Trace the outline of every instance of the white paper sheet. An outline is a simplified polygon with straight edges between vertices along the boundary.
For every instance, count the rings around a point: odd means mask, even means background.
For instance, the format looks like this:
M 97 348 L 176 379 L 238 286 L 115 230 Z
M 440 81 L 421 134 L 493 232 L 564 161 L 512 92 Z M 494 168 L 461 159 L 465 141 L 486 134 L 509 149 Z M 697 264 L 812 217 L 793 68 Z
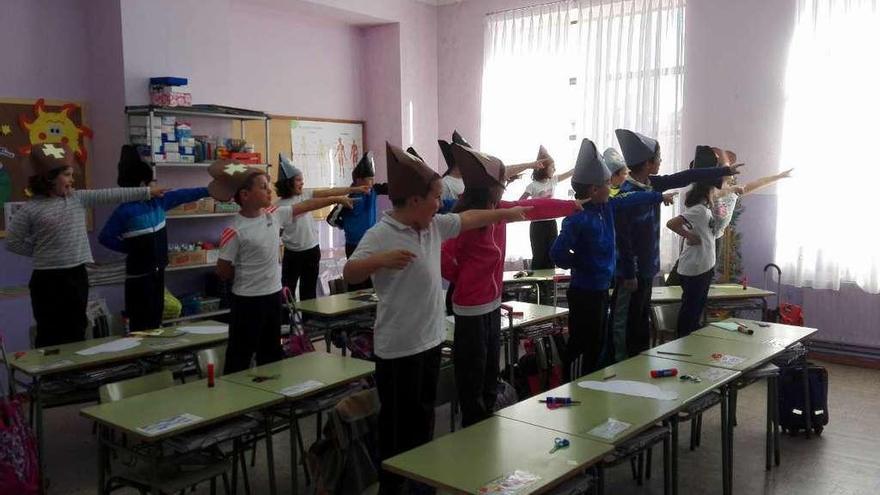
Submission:
M 54 362 L 31 367 L 29 369 L 34 372 L 40 372 L 54 369 L 63 367 L 68 365 L 72 365 L 73 361 L 65 359 Z
M 75 353 L 78 355 L 86 356 L 104 353 L 118 352 L 136 347 L 140 344 L 141 338 L 122 338 L 102 344 L 78 351 Z
M 747 358 L 731 355 L 723 354 L 718 358 L 714 360 L 721 366 L 735 366 L 745 361 Z
M 606 440 L 612 440 L 620 434 L 632 426 L 631 424 L 611 418 L 608 418 L 605 422 L 588 431 L 587 434 Z
M 713 368 L 708 368 L 699 374 L 699 377 L 704 380 L 711 382 L 716 382 L 732 373 L 731 371 L 720 368 Z
M 736 332 L 738 328 L 738 324 L 731 322 L 714 322 L 709 325 L 728 331 Z
M 678 393 L 674 391 L 666 391 L 653 384 L 643 382 L 626 380 L 592 381 L 589 380 L 578 382 L 578 386 L 583 388 L 614 393 L 631 396 L 651 398 L 661 400 L 674 400 L 678 398 Z
M 186 326 L 178 327 L 178 330 L 185 333 L 206 335 L 227 333 L 228 329 L 228 325 L 213 325 L 197 326 Z
M 281 394 L 287 396 L 296 396 L 310 390 L 322 387 L 325 385 L 324 383 L 316 380 L 309 380 L 304 382 L 286 387 L 280 391 Z
M 141 432 L 150 436 L 161 434 L 161 433 L 187 425 L 203 420 L 203 418 L 189 413 L 185 413 L 164 419 L 152 424 L 137 428 Z

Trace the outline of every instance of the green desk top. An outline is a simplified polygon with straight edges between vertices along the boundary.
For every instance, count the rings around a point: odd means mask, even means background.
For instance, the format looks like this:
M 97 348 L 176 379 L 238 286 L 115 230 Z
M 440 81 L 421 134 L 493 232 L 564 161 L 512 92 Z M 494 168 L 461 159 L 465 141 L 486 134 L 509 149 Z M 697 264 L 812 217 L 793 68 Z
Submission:
M 334 355 L 322 352 L 312 352 L 258 367 L 254 370 L 247 370 L 220 377 L 220 381 L 226 381 L 276 394 L 286 395 L 284 389 L 309 381 L 316 381 L 322 383 L 291 395 L 287 395 L 288 399 L 300 399 L 369 375 L 375 371 L 374 363 L 364 360 Z M 254 375 L 279 377 L 257 382 L 253 381 Z
M 612 450 L 610 445 L 582 438 L 569 437 L 570 446 L 550 454 L 555 438 L 562 436 L 557 432 L 496 416 L 469 427 L 441 437 L 424 445 L 384 461 L 382 466 L 391 471 L 442 489 L 472 494 L 478 494 L 483 486 L 496 479 L 505 477 L 518 470 L 526 471 L 541 478 L 516 493 L 542 493 L 595 463 Z
M 712 366 L 740 371 L 744 371 L 760 365 L 782 351 L 784 347 L 745 341 L 723 339 L 692 334 L 686 337 L 680 338 L 643 352 L 642 354 L 678 361 Z M 738 362 L 727 361 L 726 357 L 745 358 Z M 713 354 L 725 355 L 719 358 L 713 357 Z M 663 354 L 669 352 L 675 354 Z
M 776 293 L 755 287 L 748 287 L 745 291 L 740 284 L 714 284 L 710 286 L 708 298 L 711 301 L 726 301 L 747 299 L 764 298 L 775 295 Z M 682 289 L 678 286 L 660 286 L 652 288 L 651 302 L 655 304 L 671 303 L 680 302 L 682 295 Z
M 297 309 L 304 313 L 330 317 L 368 310 L 376 307 L 377 301 L 362 301 L 352 298 L 374 294 L 372 289 L 365 290 L 350 292 L 300 301 L 297 304 Z
M 209 388 L 205 379 L 131 397 L 115 402 L 86 407 L 81 410 L 81 415 L 120 431 L 124 431 L 146 441 L 156 441 L 194 429 L 241 415 L 245 413 L 274 405 L 285 400 L 280 395 L 222 380 L 216 380 L 214 388 Z M 182 414 L 196 415 L 200 419 L 163 432 L 150 435 L 139 430 L 139 429 Z
M 536 304 L 517 301 L 508 301 L 501 304 L 512 307 L 515 313 L 522 312 L 522 316 L 515 316 L 513 322 L 513 328 L 519 328 L 540 323 L 564 316 L 568 315 L 568 308 Z M 454 316 L 448 316 L 446 322 L 446 329 L 447 341 L 452 342 L 454 338 Z M 510 323 L 506 311 L 502 309 L 501 322 L 501 329 L 505 330 L 510 328 Z
M 738 372 L 683 362 L 673 363 L 668 360 L 646 356 L 636 356 L 543 393 L 496 412 L 496 415 L 569 434 L 612 444 L 618 444 L 675 412 L 688 402 L 735 378 Z M 638 381 L 658 386 L 663 392 L 677 392 L 677 399 L 663 400 L 583 388 L 576 384 L 586 380 L 610 383 L 616 380 Z M 630 424 L 628 428 L 611 437 L 605 437 L 588 433 L 610 418 Z M 703 380 L 699 383 L 682 380 L 678 377 L 650 378 L 650 370 L 677 367 L 680 376 L 685 374 L 699 376 Z M 582 404 L 551 410 L 538 400 L 547 396 L 558 397 L 570 397 Z M 602 379 L 609 375 L 615 375 L 607 380 Z
M 13 368 L 31 376 L 42 376 L 56 373 L 93 368 L 164 353 L 222 344 L 228 339 L 228 333 L 214 334 L 195 334 L 183 333 L 173 337 L 177 327 L 165 327 L 161 337 L 143 337 L 138 346 L 126 350 L 89 355 L 80 355 L 75 352 L 120 339 L 119 336 L 88 340 L 79 342 L 30 350 L 16 358 L 10 354 L 10 363 Z M 227 324 L 208 320 L 186 324 L 181 326 L 200 326 L 225 325 Z M 59 349 L 58 354 L 44 355 L 46 349 Z
M 555 276 L 569 277 L 569 271 L 560 269 L 545 269 L 532 271 L 532 275 L 515 278 L 514 275 L 520 271 L 505 271 L 503 274 L 503 283 L 527 283 L 548 282 L 553 280 Z
M 739 323 L 754 331 L 753 336 L 735 331 L 731 331 L 710 325 L 694 332 L 695 335 L 744 342 L 766 344 L 782 348 L 787 347 L 817 332 L 816 328 L 812 328 L 761 322 L 739 318 L 730 318 L 723 321 Z M 759 325 L 770 325 L 765 327 Z

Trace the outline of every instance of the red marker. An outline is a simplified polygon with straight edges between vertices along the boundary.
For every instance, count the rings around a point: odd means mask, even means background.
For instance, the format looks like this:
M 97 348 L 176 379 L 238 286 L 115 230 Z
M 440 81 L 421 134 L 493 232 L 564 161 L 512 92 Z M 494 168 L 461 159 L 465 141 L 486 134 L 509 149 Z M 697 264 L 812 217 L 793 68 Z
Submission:
M 210 388 L 214 387 L 215 383 L 214 363 L 208 363 L 207 366 L 207 384 L 209 388 Z
M 673 377 L 678 374 L 677 368 L 667 368 L 669 369 L 650 370 L 650 374 L 652 378 Z

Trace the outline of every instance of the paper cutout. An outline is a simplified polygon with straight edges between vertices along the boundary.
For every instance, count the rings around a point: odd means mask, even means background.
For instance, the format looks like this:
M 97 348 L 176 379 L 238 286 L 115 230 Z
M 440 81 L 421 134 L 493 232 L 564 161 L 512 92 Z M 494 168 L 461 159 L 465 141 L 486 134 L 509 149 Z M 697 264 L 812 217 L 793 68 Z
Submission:
M 137 430 L 149 436 L 157 435 L 170 430 L 178 428 L 204 420 L 203 418 L 189 413 L 184 413 L 168 418 L 164 419 L 152 424 L 142 427 L 137 428 Z
M 607 440 L 612 440 L 633 425 L 613 418 L 608 418 L 606 421 L 599 425 L 588 431 L 587 434 L 595 437 Z
M 28 369 L 32 372 L 40 372 L 55 369 L 74 364 L 74 362 L 70 360 L 64 359 L 66 360 L 61 360 L 50 363 L 43 364 L 36 366 L 31 367 Z
M 709 325 L 728 331 L 736 332 L 738 328 L 738 324 L 731 322 L 714 322 Z
M 515 470 L 513 472 L 498 478 L 488 483 L 479 489 L 479 495 L 513 495 L 518 493 L 523 489 L 541 479 L 539 476 L 524 470 Z
M 0 135 L 7 136 L 11 134 L 12 130 L 11 126 L 7 124 L 2 124 L 4 125 L 0 125 Z
M 224 172 L 229 175 L 234 175 L 237 173 L 244 173 L 249 169 L 246 165 L 238 163 L 230 163 L 225 166 Z
M 722 366 L 735 366 L 745 361 L 747 359 L 742 357 L 731 355 L 716 353 L 711 356 L 712 359 Z
M 718 381 L 728 376 L 731 372 L 722 368 L 718 368 L 710 367 L 705 370 L 699 374 L 700 378 L 707 381 L 714 382 Z
M 77 160 L 80 164 L 85 164 L 87 160 L 87 150 L 83 143 L 83 137 L 93 137 L 92 130 L 84 125 L 77 126 L 68 114 L 78 109 L 77 105 L 70 103 L 62 105 L 59 112 L 46 111 L 44 99 L 41 98 L 35 102 L 33 109 L 33 116 L 32 120 L 24 114 L 19 114 L 19 126 L 28 133 L 30 145 L 24 147 L 20 151 L 24 153 L 29 153 L 32 146 L 47 143 L 64 144 L 74 153 Z
M 228 332 L 228 326 L 224 325 L 220 326 L 216 325 L 206 325 L 204 326 L 186 326 L 178 327 L 179 331 L 186 333 L 202 335 L 206 335 L 221 334 Z
M 15 153 L 11 151 L 7 148 L 2 146 L 0 146 L 0 157 L 7 158 L 15 158 Z M 7 127 L 9 126 L 4 126 Z
M 290 397 L 300 395 L 307 391 L 322 387 L 325 385 L 324 383 L 316 380 L 310 380 L 297 384 L 289 386 L 279 391 L 283 395 Z
M 578 386 L 582 388 L 608 392 L 631 396 L 650 398 L 660 400 L 675 400 L 679 397 L 677 392 L 664 390 L 656 385 L 639 381 L 623 380 L 595 381 L 587 380 L 578 382 Z
M 100 345 L 81 350 L 76 352 L 77 355 L 88 356 L 103 353 L 107 353 L 118 352 L 136 347 L 140 344 L 141 338 L 121 338 Z

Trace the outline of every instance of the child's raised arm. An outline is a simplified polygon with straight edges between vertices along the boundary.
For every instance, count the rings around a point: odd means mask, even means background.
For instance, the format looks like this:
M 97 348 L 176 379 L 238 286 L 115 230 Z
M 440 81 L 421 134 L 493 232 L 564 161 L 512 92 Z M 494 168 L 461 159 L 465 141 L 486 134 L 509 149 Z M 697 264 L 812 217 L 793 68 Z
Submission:
M 503 222 L 513 222 L 527 220 L 526 214 L 532 207 L 514 207 L 510 208 L 487 210 L 470 210 L 459 213 L 461 224 L 460 231 L 464 231 L 483 227 L 494 223 Z
M 365 194 L 369 192 L 370 188 L 369 186 L 354 186 L 350 187 L 340 187 L 327 189 L 317 190 L 312 193 L 314 198 L 324 198 L 334 196 L 338 196 L 358 193 Z
M 347 208 L 352 208 L 353 200 L 346 196 L 330 196 L 310 199 L 294 205 L 291 209 L 294 217 L 308 212 L 316 210 L 335 204 L 340 204 Z

